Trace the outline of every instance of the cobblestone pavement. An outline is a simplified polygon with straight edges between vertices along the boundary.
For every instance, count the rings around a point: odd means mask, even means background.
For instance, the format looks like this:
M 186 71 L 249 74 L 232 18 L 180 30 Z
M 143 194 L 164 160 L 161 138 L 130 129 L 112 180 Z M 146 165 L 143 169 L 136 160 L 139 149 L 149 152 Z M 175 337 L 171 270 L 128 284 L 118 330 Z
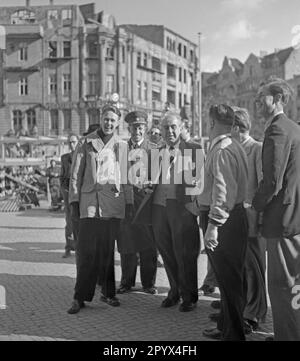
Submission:
M 3 310 L 3 293 L 0 302 L 0 340 L 90 340 L 113 341 L 195 341 L 208 340 L 201 335 L 203 330 L 214 325 L 208 320 L 208 314 L 214 311 L 210 307 L 211 300 L 218 296 L 210 297 L 200 297 L 197 309 L 189 313 L 180 313 L 177 308 L 163 309 L 159 307 L 169 288 L 164 268 L 158 268 L 157 283 L 159 294 L 155 296 L 145 294 L 139 291 L 140 282 L 138 277 L 135 293 L 120 295 L 121 307 L 113 308 L 99 301 L 100 293 L 97 289 L 93 302 L 88 304 L 81 312 L 75 315 L 70 315 L 66 312 L 71 303 L 75 281 L 75 257 L 61 259 L 64 249 L 64 217 L 62 213 L 53 213 L 48 211 L 45 203 L 42 207 L 18 213 L 0 213 L 0 286 L 0 291 L 6 289 L 6 308 Z M 273 330 L 270 309 L 267 319 L 261 330 L 248 337 L 248 340 L 263 340 Z M 199 287 L 205 275 L 207 259 L 206 255 L 199 255 Z M 118 284 L 120 279 L 120 262 L 119 255 L 116 251 L 116 279 Z

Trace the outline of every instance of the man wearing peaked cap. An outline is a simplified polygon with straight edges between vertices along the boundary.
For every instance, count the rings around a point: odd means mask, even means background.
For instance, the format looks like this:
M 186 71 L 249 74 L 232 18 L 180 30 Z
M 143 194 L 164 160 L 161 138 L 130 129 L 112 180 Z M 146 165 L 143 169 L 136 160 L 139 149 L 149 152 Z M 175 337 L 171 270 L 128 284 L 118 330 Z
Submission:
M 137 254 L 139 254 L 140 264 L 141 281 L 144 292 L 151 294 L 157 293 L 155 286 L 157 263 L 157 252 L 155 247 L 151 228 L 147 225 L 143 225 L 133 224 L 126 219 L 121 222 L 121 229 L 120 236 L 118 240 L 118 247 L 121 257 L 122 278 L 120 286 L 117 292 L 122 293 L 129 292 L 135 284 L 138 260 Z M 130 170 L 135 169 L 137 162 L 145 164 L 144 159 L 147 163 L 148 156 L 150 152 L 155 146 L 145 137 L 147 126 L 147 114 L 142 111 L 134 111 L 126 114 L 125 121 L 129 124 L 130 139 L 128 142 L 129 152 Z M 133 186 L 134 194 L 134 209 L 137 210 L 142 202 L 146 194 L 144 189 L 137 184 Z M 138 169 L 134 171 L 134 177 L 141 177 L 140 170 Z

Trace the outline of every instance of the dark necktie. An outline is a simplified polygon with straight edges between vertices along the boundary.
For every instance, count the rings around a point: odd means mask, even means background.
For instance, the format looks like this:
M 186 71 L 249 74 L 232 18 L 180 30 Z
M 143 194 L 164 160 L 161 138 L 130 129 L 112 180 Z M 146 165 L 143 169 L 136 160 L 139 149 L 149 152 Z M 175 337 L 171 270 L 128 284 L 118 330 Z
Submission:
M 172 164 L 175 158 L 174 154 L 175 148 L 174 146 L 170 146 L 169 150 L 170 154 L 170 164 Z

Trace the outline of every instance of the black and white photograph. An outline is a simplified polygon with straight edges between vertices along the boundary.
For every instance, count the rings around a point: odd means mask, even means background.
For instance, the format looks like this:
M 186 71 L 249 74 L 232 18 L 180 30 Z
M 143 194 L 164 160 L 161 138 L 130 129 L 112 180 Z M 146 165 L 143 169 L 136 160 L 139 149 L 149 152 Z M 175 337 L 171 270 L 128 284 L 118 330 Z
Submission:
M 193 358 L 201 356 L 202 341 L 272 342 L 300 340 L 300 0 L 29 0 L 0 0 L 0 341 L 97 341 L 97 357 L 138 358 L 168 357 Z

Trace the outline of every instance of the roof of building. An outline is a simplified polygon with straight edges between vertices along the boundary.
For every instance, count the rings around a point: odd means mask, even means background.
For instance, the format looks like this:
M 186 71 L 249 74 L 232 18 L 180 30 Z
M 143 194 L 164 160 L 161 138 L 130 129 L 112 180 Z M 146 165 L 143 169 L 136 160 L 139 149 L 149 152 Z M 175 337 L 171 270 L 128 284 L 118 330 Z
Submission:
M 147 25 L 127 24 L 123 24 L 119 26 L 121 27 L 132 33 L 156 44 L 162 47 L 164 46 L 164 31 L 166 31 L 173 34 L 174 35 L 179 37 L 183 40 L 191 44 L 196 47 L 196 44 L 177 33 L 172 30 L 169 29 L 162 25 L 155 25 L 151 24 Z
M 272 64 L 273 60 L 277 58 L 279 61 L 280 65 L 283 65 L 287 60 L 294 49 L 293 47 L 288 47 L 290 48 L 283 49 L 273 53 L 267 55 L 262 58 L 262 63 L 265 67 L 269 67 L 273 65 Z

